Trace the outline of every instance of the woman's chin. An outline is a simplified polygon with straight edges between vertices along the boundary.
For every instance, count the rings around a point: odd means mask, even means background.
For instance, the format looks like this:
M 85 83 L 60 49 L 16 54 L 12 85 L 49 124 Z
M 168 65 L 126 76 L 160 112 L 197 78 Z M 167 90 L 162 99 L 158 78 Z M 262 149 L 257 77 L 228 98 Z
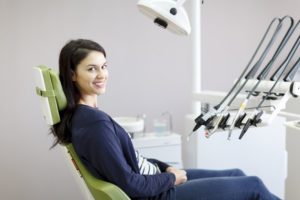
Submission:
M 101 95 L 105 93 L 107 91 L 104 89 L 99 89 L 101 90 L 97 90 L 96 94 L 97 92 L 97 95 Z

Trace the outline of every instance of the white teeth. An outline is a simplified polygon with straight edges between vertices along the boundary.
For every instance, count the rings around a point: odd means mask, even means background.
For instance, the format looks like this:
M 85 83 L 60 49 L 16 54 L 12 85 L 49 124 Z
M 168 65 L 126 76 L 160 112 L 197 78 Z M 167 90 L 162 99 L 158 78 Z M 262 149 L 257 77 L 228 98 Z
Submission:
M 100 87 L 104 86 L 104 83 L 100 82 L 102 83 L 94 83 L 95 85 Z

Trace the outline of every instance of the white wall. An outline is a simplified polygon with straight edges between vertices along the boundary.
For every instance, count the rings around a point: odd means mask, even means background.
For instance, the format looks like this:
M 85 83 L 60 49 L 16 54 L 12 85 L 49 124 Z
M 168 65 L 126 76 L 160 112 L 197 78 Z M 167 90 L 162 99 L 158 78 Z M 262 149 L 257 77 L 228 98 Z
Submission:
M 136 9 L 137 0 L 113 0 L 109 1 L 97 0 L 54 0 L 50 1 L 44 0 L 0 0 L 0 61 L 1 71 L 0 84 L 2 96 L 0 107 L 1 112 L 0 117 L 0 199 L 14 200 L 57 199 L 82 199 L 80 192 L 61 154 L 58 149 L 48 150 L 52 142 L 52 137 L 48 135 L 48 128 L 43 120 L 38 98 L 35 94 L 32 68 L 40 64 L 44 64 L 57 69 L 57 62 L 60 49 L 69 39 L 84 38 L 94 39 L 107 49 L 110 77 L 107 94 L 99 98 L 99 106 L 113 116 L 136 115 L 144 112 L 148 117 L 148 130 L 152 130 L 150 126 L 153 118 L 159 116 L 163 111 L 168 110 L 173 114 L 174 128 L 179 133 L 183 131 L 183 116 L 191 111 L 191 57 L 191 42 L 190 37 L 180 37 L 159 28 L 154 25 Z

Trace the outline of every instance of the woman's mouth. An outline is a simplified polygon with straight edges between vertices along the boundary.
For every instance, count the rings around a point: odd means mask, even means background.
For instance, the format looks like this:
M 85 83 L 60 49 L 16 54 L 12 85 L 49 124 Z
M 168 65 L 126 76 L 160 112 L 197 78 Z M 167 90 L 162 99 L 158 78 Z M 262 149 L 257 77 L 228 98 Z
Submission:
M 101 88 L 105 87 L 105 82 L 95 82 L 93 83 L 96 87 Z

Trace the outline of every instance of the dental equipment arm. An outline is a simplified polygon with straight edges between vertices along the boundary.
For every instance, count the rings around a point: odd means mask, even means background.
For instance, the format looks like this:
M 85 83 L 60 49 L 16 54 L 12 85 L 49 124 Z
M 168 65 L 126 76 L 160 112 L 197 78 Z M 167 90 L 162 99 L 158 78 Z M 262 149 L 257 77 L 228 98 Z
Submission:
M 241 75 L 239 80 L 236 83 L 231 90 L 220 103 L 214 108 L 219 108 L 216 113 L 211 112 L 208 114 L 216 114 L 210 118 L 206 124 L 202 124 L 206 126 L 206 134 L 205 132 L 206 138 L 210 136 L 220 127 L 219 125 L 222 121 L 222 128 L 226 127 L 226 123 L 229 118 L 229 112 L 227 115 L 225 114 L 229 108 L 236 97 L 241 91 L 250 79 L 253 79 L 255 75 L 260 67 L 263 61 L 269 52 L 271 47 L 274 43 L 277 37 L 285 19 L 290 19 L 291 22 L 289 27 L 277 50 L 278 53 L 282 48 L 282 44 L 283 46 L 285 40 L 293 25 L 293 20 L 290 16 L 286 16 L 281 19 L 275 18 L 271 23 L 264 37 L 251 60 L 246 68 Z M 276 20 L 280 21 L 276 27 L 275 31 L 262 54 L 258 60 L 246 75 L 245 80 L 237 90 L 238 85 L 241 81 L 242 76 L 244 75 L 252 62 L 271 27 Z M 231 126 L 231 131 L 234 126 L 240 126 L 246 114 L 240 115 L 243 111 L 245 109 L 246 103 L 244 103 L 236 116 Z M 194 130 L 202 125 L 198 122 L 195 127 Z M 276 58 L 273 58 L 269 63 L 269 68 L 271 67 L 272 61 Z M 277 53 L 272 57 L 275 57 L 279 54 Z M 232 97 L 231 98 L 228 103 L 228 97 Z M 197 118 L 201 117 L 201 115 Z M 230 137 L 230 132 L 229 137 Z
M 242 126 L 242 131 L 239 138 L 241 139 L 250 126 L 256 126 L 260 123 L 264 124 L 267 118 L 267 125 L 272 121 L 273 117 L 277 115 L 279 111 L 283 109 L 287 101 L 291 97 L 296 97 L 300 95 L 300 82 L 291 82 L 294 78 L 296 72 L 300 66 L 300 60 L 296 52 L 300 45 L 297 39 L 285 60 L 277 69 L 275 73 L 271 76 L 272 80 L 266 80 L 266 78 L 270 72 L 275 66 L 273 66 L 275 63 L 283 53 L 283 49 L 287 46 L 287 42 L 291 40 L 291 36 L 294 35 L 295 29 L 299 26 L 299 21 L 294 27 L 293 19 L 289 16 L 284 16 L 281 21 L 290 20 L 290 24 L 284 33 L 284 38 L 276 43 L 281 43 L 274 49 L 274 53 L 264 68 L 259 74 L 256 79 L 252 78 L 257 71 L 256 68 L 264 58 L 264 55 L 260 56 L 253 67 L 248 72 L 244 79 L 236 82 L 232 89 L 231 94 L 228 93 L 217 106 L 208 110 L 209 111 L 197 117 L 203 120 L 201 125 L 196 123 L 195 128 L 205 125 L 205 136 L 208 137 L 218 129 L 224 129 L 231 126 L 240 128 Z M 231 116 L 234 108 L 229 108 L 232 102 L 241 92 L 246 92 L 249 101 L 252 107 L 244 107 L 243 113 L 242 111 L 239 116 L 234 118 Z M 271 115 L 266 115 L 264 119 L 261 118 L 266 108 L 271 109 Z M 290 70 L 286 71 L 293 58 L 296 58 L 297 60 Z M 250 114 L 246 114 L 245 110 L 256 109 Z M 203 117 L 210 113 L 208 121 L 204 121 Z M 214 110 L 212 109 L 217 108 L 223 106 L 223 110 Z M 272 37 L 276 36 L 276 30 Z M 227 103 L 227 106 L 221 103 L 223 102 Z M 264 52 L 268 49 L 269 44 L 267 46 Z M 276 28 L 277 32 L 278 30 L 279 23 Z M 284 72 L 286 74 L 284 78 L 283 77 Z M 253 104 L 257 102 L 255 106 Z M 272 38 L 268 44 L 271 42 Z
M 210 108 L 207 113 L 201 113 L 195 120 L 196 125 L 193 129 L 192 133 L 190 135 L 203 125 L 205 126 L 209 124 L 213 119 L 215 114 L 218 113 L 223 110 L 228 103 L 229 97 L 233 95 L 234 92 L 239 85 L 242 80 L 243 80 L 244 76 L 249 69 L 252 63 L 258 52 L 261 48 L 267 37 L 270 32 L 271 28 L 276 25 L 276 27 L 278 27 L 280 23 L 280 19 L 278 18 L 274 18 L 269 25 L 266 31 L 263 36 L 250 60 L 238 79 L 230 90 L 227 94 L 221 101 L 219 104 L 214 107 Z M 276 32 L 272 34 L 274 35 L 273 36 L 277 33 Z M 277 26 L 276 22 L 278 22 Z
M 290 16 L 286 16 L 284 17 L 283 17 L 280 24 L 281 24 L 281 26 L 285 19 L 289 19 L 290 21 L 290 25 L 287 30 L 283 38 L 275 52 L 271 59 L 266 66 L 261 72 L 258 76 L 257 79 L 258 80 L 254 86 L 250 91 L 245 99 L 240 106 L 240 107 L 234 118 L 234 119 L 230 126 L 229 130 L 228 139 L 230 139 L 234 127 L 240 127 L 243 120 L 246 116 L 246 112 L 245 114 L 244 112 L 247 106 L 249 100 L 251 96 L 255 96 L 255 92 L 257 87 L 258 87 L 262 80 L 266 79 L 269 73 L 272 68 L 275 61 L 278 57 L 278 56 L 286 44 L 289 38 L 292 34 L 291 33 L 295 29 L 292 29 L 294 22 L 294 21 Z M 252 122 L 253 124 L 254 122 L 251 118 L 250 120 L 251 116 L 246 123 L 243 130 L 247 127 L 249 127 L 248 123 Z M 255 114 L 263 115 L 259 112 Z M 258 121 L 254 121 L 257 123 L 258 123 Z M 261 65 L 261 60 L 260 63 Z
M 284 61 L 276 71 L 271 77 L 271 81 L 275 81 L 270 89 L 265 96 L 263 96 L 261 101 L 258 105 L 256 109 L 252 114 L 245 124 L 244 128 L 243 128 L 239 137 L 240 140 L 244 135 L 250 126 L 252 125 L 256 126 L 257 123 L 261 122 L 261 117 L 263 113 L 261 106 L 265 100 L 267 100 L 271 95 L 272 94 L 275 87 L 278 83 L 280 79 L 283 75 L 292 59 L 300 45 L 300 34 L 290 51 L 287 57 Z M 270 123 L 279 112 L 280 110 L 284 108 L 286 103 L 291 96 L 293 94 L 291 94 L 294 89 L 294 84 L 291 84 L 291 90 L 288 90 L 284 93 L 281 95 L 283 96 L 278 104 L 276 105 L 275 110 L 269 118 L 268 123 Z M 294 78 L 297 70 L 298 70 L 300 64 L 300 58 L 298 58 L 298 60 L 295 64 L 287 74 L 283 80 L 287 82 L 291 82 Z M 300 22 L 299 20 L 289 35 L 288 40 L 290 37 L 295 31 L 298 27 L 298 26 Z

